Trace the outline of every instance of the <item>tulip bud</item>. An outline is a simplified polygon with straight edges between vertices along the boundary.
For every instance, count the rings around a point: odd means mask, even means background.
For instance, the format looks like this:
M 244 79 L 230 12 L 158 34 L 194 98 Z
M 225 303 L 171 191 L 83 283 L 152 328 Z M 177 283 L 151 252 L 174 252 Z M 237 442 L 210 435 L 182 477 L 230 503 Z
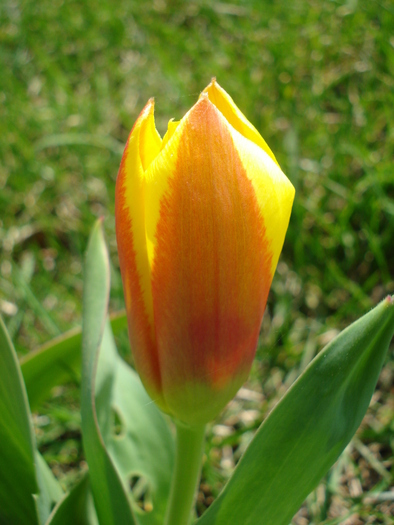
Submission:
M 191 425 L 203 424 L 214 418 L 237 391 L 248 376 L 255 353 L 262 319 L 270 287 L 287 230 L 295 190 L 281 170 L 273 154 L 261 136 L 240 111 L 226 92 L 213 80 L 201 95 L 198 101 L 179 122 L 170 122 L 166 135 L 161 139 L 154 125 L 154 101 L 149 100 L 132 129 L 123 154 L 116 185 L 116 231 L 131 345 L 136 367 L 147 391 L 160 408 L 177 419 Z

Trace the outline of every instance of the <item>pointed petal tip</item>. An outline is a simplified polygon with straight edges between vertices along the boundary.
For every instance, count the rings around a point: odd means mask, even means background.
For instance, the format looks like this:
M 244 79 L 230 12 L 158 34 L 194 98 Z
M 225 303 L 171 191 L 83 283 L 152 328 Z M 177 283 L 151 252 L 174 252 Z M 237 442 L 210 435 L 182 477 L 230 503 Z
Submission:
M 140 114 L 140 117 L 154 114 L 155 101 L 154 97 L 150 97 L 142 110 Z
M 203 107 L 217 110 L 217 109 L 215 105 L 211 100 L 209 96 L 208 92 L 202 92 L 197 102 L 196 103 L 187 114 L 188 118 L 188 120 L 193 113 L 199 108 Z
M 217 81 L 216 76 L 213 76 L 211 79 L 210 83 L 207 85 L 203 91 L 203 93 L 207 93 L 213 89 L 220 89 L 220 86 L 218 82 Z
M 210 90 L 220 88 L 220 87 L 217 81 L 216 76 L 213 76 L 211 79 L 210 83 L 205 87 L 200 96 L 200 98 L 202 94 L 208 94 Z
M 154 97 L 150 97 L 146 105 L 146 108 L 149 109 L 150 112 L 154 113 L 155 101 Z

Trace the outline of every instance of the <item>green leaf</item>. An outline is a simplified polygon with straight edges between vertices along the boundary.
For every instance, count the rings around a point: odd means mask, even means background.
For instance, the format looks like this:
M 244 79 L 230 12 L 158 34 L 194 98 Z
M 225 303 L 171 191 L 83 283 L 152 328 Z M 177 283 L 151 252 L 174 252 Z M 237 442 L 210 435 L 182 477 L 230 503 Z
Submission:
M 45 525 L 99 525 L 96 513 L 94 507 L 92 495 L 90 489 L 89 476 L 86 474 L 75 487 L 60 500 L 54 509 Z
M 35 447 L 33 433 L 30 421 L 30 412 L 25 389 L 16 354 L 3 322 L 0 317 L 0 456 L 0 525 L 12 525 L 38 524 L 33 494 L 38 493 L 38 487 L 34 463 Z
M 54 476 L 51 470 L 40 453 L 37 450 L 35 454 L 36 460 L 36 473 L 39 489 L 39 494 L 35 495 L 36 505 L 39 521 L 43 525 L 49 517 L 51 511 L 55 505 L 63 496 L 63 491 L 60 485 Z
M 103 497 L 103 484 L 107 484 L 108 498 L 105 513 L 110 507 L 110 501 L 127 496 L 126 501 L 134 510 L 139 522 L 145 525 L 162 525 L 168 499 L 174 460 L 174 439 L 162 414 L 146 393 L 137 374 L 118 355 L 109 322 L 105 324 L 102 340 L 99 335 L 102 325 L 97 326 L 97 321 L 105 319 L 109 291 L 108 258 L 101 230 L 96 226 L 91 238 L 86 258 L 85 285 L 85 294 L 84 329 L 84 356 L 83 403 L 82 418 L 85 449 L 91 474 L 93 494 L 100 494 L 100 503 Z M 94 463 L 100 461 L 104 464 L 104 457 L 111 463 L 117 482 L 122 484 L 123 495 L 118 485 L 118 494 L 113 494 L 108 480 Z M 134 513 L 125 514 L 114 504 L 109 516 L 98 512 L 101 523 L 126 523 Z M 94 394 L 95 421 L 92 420 L 91 407 Z M 94 352 L 85 345 L 97 348 Z M 89 427 L 86 418 L 90 419 Z
M 38 524 L 45 522 L 54 504 L 59 500 L 63 493 L 61 488 L 48 466 L 37 450 L 31 423 L 31 416 L 27 398 L 26 391 L 16 354 L 1 318 L 0 319 L 0 462 L 0 525 Z
M 81 343 L 82 339 L 80 326 L 69 331 L 62 335 L 51 340 L 36 350 L 28 354 L 21 359 L 21 367 L 25 383 L 31 409 L 33 410 L 44 400 L 49 396 L 52 388 L 67 381 L 74 380 L 80 381 L 81 365 Z M 111 316 L 111 323 L 114 333 L 118 333 L 127 326 L 126 312 L 122 311 Z
M 394 297 L 388 297 L 374 309 L 346 329 L 313 360 L 263 423 L 238 465 L 223 492 L 201 518 L 197 521 L 198 525 L 226 525 L 230 523 L 239 523 L 243 525 L 287 525 L 306 497 L 336 460 L 351 439 L 361 422 L 370 402 L 394 329 Z
M 130 485 L 134 485 L 134 489 L 131 493 L 134 501 L 134 510 L 143 525 L 162 525 L 167 504 L 174 461 L 174 439 L 162 414 L 147 394 L 136 372 L 121 359 L 117 352 L 110 327 L 108 322 L 105 330 L 97 367 L 96 386 L 96 406 L 99 424 L 105 445 L 119 472 L 126 490 L 130 493 Z
M 84 270 L 83 319 L 82 344 L 83 354 L 82 373 L 82 389 L 81 408 L 83 441 L 86 458 L 89 466 L 91 486 L 98 518 L 101 525 L 132 525 L 136 523 L 129 501 L 120 477 L 110 456 L 106 449 L 98 422 L 98 415 L 96 411 L 95 388 L 95 374 L 97 366 L 97 360 L 106 321 L 110 287 L 109 278 L 109 263 L 100 220 L 94 226 L 88 245 Z

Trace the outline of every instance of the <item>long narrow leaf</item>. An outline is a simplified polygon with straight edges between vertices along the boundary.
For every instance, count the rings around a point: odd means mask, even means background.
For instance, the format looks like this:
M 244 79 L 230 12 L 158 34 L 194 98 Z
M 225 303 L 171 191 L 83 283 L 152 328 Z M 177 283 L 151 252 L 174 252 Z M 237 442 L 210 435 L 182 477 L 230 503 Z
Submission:
M 309 492 L 313 490 L 346 446 L 359 426 L 371 399 L 394 329 L 394 297 L 388 297 L 374 309 L 345 330 L 315 358 L 263 423 L 221 495 L 198 521 L 197 525 L 226 525 L 231 524 L 254 525 L 287 525 Z
M 63 491 L 60 485 L 54 476 L 51 470 L 40 453 L 37 450 L 35 454 L 36 461 L 35 461 L 37 481 L 38 481 L 39 493 L 35 496 L 37 512 L 40 524 L 44 524 L 47 520 L 53 507 L 63 496 Z
M 0 525 L 12 525 L 37 525 L 38 523 L 33 495 L 38 492 L 38 488 L 34 464 L 35 447 L 32 428 L 30 421 L 30 413 L 25 389 L 16 354 L 3 322 L 0 317 Z
M 93 500 L 90 489 L 89 476 L 86 474 L 75 487 L 61 499 L 53 510 L 46 524 L 44 525 L 99 525 L 93 504 Z
M 98 422 L 95 394 L 96 389 L 95 380 L 98 356 L 106 321 L 109 296 L 109 263 L 100 220 L 94 227 L 90 238 L 86 256 L 84 272 L 83 317 L 82 346 L 83 350 L 82 377 L 82 389 L 81 408 L 83 441 L 86 458 L 89 466 L 91 485 L 97 513 L 100 525 L 135 525 L 135 521 L 128 498 L 121 480 L 105 446 Z
M 136 514 L 142 525 L 162 525 L 169 496 L 169 492 L 174 460 L 174 439 L 163 416 L 146 392 L 136 372 L 121 359 L 117 352 L 109 323 L 107 323 L 99 355 L 96 378 L 96 407 L 99 424 L 105 445 L 117 469 L 126 490 L 130 493 L 130 485 L 134 486 L 132 497 Z

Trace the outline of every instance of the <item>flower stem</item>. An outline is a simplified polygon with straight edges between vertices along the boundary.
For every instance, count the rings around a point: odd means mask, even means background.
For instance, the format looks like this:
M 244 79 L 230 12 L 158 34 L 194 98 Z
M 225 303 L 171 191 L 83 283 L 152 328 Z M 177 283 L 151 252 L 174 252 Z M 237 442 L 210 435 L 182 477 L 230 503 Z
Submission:
M 196 491 L 200 478 L 202 457 L 204 445 L 205 425 L 194 427 L 188 427 L 180 423 L 176 422 L 176 450 L 175 465 L 165 523 L 165 525 L 189 525 L 191 520 L 191 512 L 195 501 Z

